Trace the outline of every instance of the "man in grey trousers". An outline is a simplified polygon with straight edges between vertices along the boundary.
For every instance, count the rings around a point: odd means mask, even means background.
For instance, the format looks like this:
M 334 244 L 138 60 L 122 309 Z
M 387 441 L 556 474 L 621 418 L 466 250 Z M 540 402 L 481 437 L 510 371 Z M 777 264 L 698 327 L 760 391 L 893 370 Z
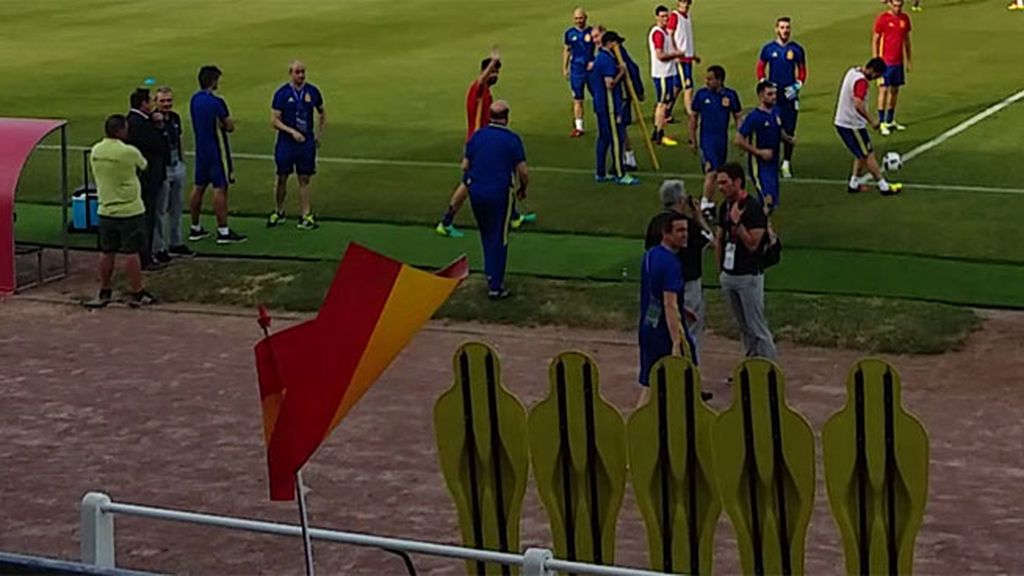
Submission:
M 172 257 L 188 257 L 196 255 L 183 241 L 182 226 L 183 197 L 186 180 L 186 167 L 182 142 L 182 119 L 173 109 L 174 103 L 172 90 L 168 87 L 160 87 L 156 93 L 157 110 L 162 114 L 162 130 L 170 151 L 170 161 L 167 167 L 167 179 L 158 199 L 157 216 L 152 246 L 152 250 L 158 261 L 167 262 Z
M 720 272 L 720 282 L 724 299 L 738 325 L 747 357 L 777 358 L 777 351 L 765 317 L 764 302 L 764 279 L 761 253 L 768 223 L 764 209 L 757 197 L 749 195 L 745 189 L 745 172 L 739 164 L 731 162 L 724 165 L 717 174 L 716 183 L 726 200 L 719 208 L 716 254 Z
M 694 341 L 698 357 L 703 345 L 703 335 L 705 323 L 705 307 L 702 282 L 703 252 L 707 245 L 713 241 L 714 235 L 693 198 L 686 193 L 685 184 L 682 180 L 665 180 L 660 187 L 659 196 L 663 211 L 653 217 L 648 226 L 644 248 L 648 250 L 661 242 L 660 218 L 667 213 L 679 213 L 684 215 L 688 222 L 688 240 L 686 246 L 678 252 L 684 282 L 683 305 L 683 318 L 689 334 Z

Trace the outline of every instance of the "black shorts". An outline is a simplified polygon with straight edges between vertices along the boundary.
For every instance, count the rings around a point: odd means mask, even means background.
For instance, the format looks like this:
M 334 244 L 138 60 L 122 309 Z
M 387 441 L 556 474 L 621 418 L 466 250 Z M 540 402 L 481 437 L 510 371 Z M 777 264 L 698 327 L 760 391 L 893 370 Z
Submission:
M 130 217 L 117 217 L 99 216 L 99 242 L 101 252 L 105 254 L 119 253 L 124 254 L 138 254 L 142 252 L 146 241 L 145 223 L 144 214 Z

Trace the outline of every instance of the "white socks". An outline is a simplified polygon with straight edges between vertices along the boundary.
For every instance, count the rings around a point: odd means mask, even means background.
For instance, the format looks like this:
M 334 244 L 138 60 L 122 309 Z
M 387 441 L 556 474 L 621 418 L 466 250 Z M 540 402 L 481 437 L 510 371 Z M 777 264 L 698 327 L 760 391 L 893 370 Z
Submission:
M 883 192 L 887 192 L 890 190 L 890 186 L 888 182 L 883 178 L 878 181 L 877 186 L 878 184 L 878 189 Z
M 636 161 L 635 152 L 632 150 L 628 150 L 624 152 L 624 164 L 631 166 L 636 166 Z
M 574 120 L 574 125 L 576 130 L 580 131 L 584 131 L 584 122 L 582 118 L 578 118 Z
M 228 227 L 218 227 L 218 234 L 222 235 L 226 235 L 230 233 L 230 228 Z

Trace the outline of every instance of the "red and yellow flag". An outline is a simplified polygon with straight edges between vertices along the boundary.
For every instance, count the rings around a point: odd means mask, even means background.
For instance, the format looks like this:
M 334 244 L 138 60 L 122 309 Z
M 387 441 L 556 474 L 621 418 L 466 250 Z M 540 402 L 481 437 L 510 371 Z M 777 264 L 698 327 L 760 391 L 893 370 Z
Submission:
M 295 474 L 393 360 L 468 274 L 468 262 L 464 256 L 435 274 L 418 270 L 353 243 L 349 245 L 323 304 L 316 318 L 277 333 L 262 340 L 255 347 L 267 450 L 271 500 L 292 500 L 295 495 Z

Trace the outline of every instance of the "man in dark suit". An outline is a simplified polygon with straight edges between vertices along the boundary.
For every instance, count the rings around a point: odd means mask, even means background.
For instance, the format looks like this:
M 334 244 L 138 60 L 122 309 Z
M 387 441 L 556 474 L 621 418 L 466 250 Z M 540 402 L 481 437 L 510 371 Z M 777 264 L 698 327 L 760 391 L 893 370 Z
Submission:
M 160 126 L 163 121 L 162 114 L 153 111 L 150 91 L 140 87 L 130 95 L 130 110 L 127 116 L 129 127 L 127 143 L 136 147 L 142 153 L 148 164 L 147 168 L 139 174 L 145 213 L 146 242 L 141 257 L 144 270 L 152 270 L 160 266 L 152 254 L 152 243 L 156 222 L 157 201 L 166 178 L 166 171 L 170 158 L 170 152 Z

